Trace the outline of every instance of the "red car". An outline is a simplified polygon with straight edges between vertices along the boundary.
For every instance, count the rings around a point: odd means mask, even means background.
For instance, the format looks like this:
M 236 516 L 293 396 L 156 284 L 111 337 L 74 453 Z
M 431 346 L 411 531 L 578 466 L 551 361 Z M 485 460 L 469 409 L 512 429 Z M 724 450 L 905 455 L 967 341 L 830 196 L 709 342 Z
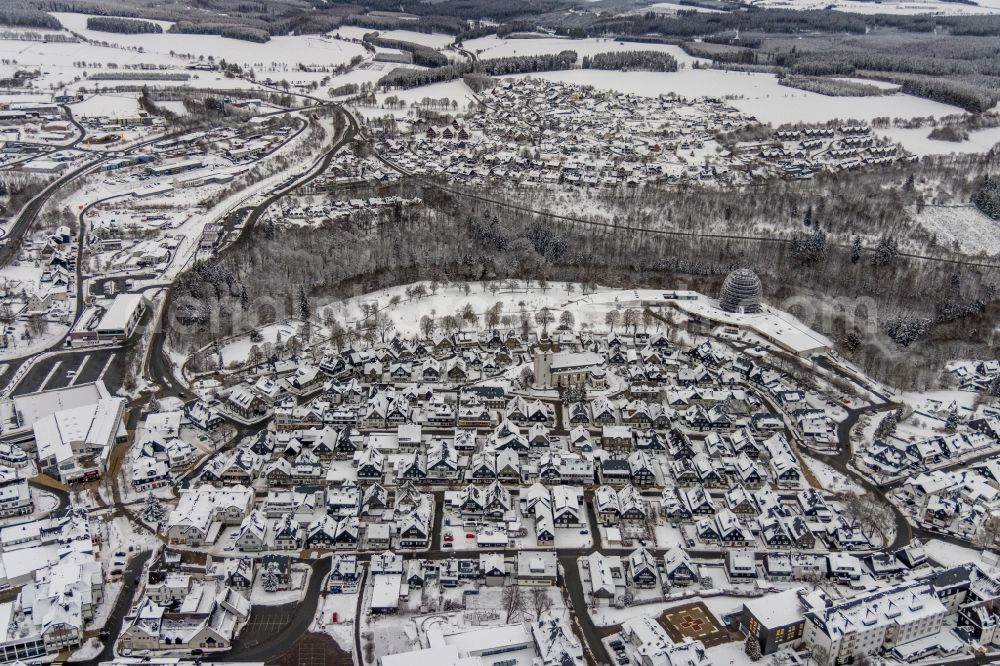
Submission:
M 467 539 L 471 539 L 475 538 L 475 535 L 471 533 L 468 533 L 465 535 Z
M 453 535 L 449 534 L 445 534 L 442 539 L 446 542 L 452 542 L 454 539 Z

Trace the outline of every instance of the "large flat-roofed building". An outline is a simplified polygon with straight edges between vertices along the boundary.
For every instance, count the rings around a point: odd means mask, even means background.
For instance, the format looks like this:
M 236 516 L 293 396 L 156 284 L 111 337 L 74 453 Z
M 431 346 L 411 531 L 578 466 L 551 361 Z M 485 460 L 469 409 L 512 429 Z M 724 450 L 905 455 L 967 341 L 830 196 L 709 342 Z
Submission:
M 100 399 L 111 397 L 102 380 L 98 380 L 94 382 L 20 395 L 0 402 L 0 437 L 6 443 L 17 444 L 27 451 L 34 451 L 34 439 L 33 426 L 39 419 L 59 411 L 97 403 Z
M 109 457 L 115 445 L 124 441 L 127 436 L 124 422 L 125 398 L 100 398 L 96 403 L 56 411 L 39 419 L 33 425 L 39 467 L 65 483 L 84 481 L 97 478 L 106 470 Z
M 100 341 L 124 341 L 130 338 L 134 332 L 145 310 L 146 304 L 145 297 L 138 293 L 118 294 L 97 325 L 96 331 Z
M 146 309 L 147 303 L 145 297 L 138 293 L 118 294 L 102 313 L 102 307 L 93 304 L 85 310 L 71 329 L 67 337 L 68 343 L 75 347 L 109 343 L 120 343 L 130 338 L 135 331 Z
M 757 638 L 761 646 L 761 654 L 770 654 L 778 650 L 782 645 L 800 640 L 803 636 L 805 621 L 802 606 L 799 600 L 799 589 L 792 589 L 773 595 L 769 595 L 744 602 L 741 614 L 741 627 L 744 632 Z
M 150 175 L 157 176 L 164 176 L 173 175 L 204 167 L 204 162 L 200 159 L 188 159 L 184 160 L 149 166 L 147 170 Z

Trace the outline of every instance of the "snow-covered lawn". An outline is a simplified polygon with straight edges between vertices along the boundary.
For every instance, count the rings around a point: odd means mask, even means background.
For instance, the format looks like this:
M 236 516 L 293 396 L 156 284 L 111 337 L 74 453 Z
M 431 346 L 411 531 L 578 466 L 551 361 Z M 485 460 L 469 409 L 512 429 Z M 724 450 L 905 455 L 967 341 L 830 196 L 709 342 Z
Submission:
M 103 650 L 105 644 L 96 637 L 93 637 L 86 640 L 81 647 L 72 653 L 68 659 L 69 662 L 90 661 L 98 657 Z
M 330 306 L 338 321 L 345 325 L 352 324 L 361 316 L 360 305 L 377 303 L 394 321 L 396 331 L 405 336 L 418 335 L 421 316 L 429 315 L 439 319 L 452 314 L 469 304 L 479 318 L 479 328 L 483 327 L 482 315 L 496 303 L 502 303 L 502 315 L 511 315 L 518 319 L 522 311 L 532 316 L 544 307 L 548 307 L 557 320 L 549 327 L 554 331 L 561 310 L 570 310 L 574 316 L 576 325 L 601 331 L 606 331 L 605 316 L 610 310 L 628 307 L 626 303 L 635 302 L 642 298 L 661 298 L 663 292 L 656 290 L 601 289 L 594 293 L 582 294 L 579 285 L 573 284 L 571 293 L 566 290 L 567 283 L 551 282 L 544 290 L 534 285 L 526 289 L 521 281 L 515 291 L 504 287 L 495 293 L 486 289 L 482 283 L 471 282 L 439 287 L 436 292 L 419 298 L 408 299 L 405 290 L 413 285 L 402 285 L 325 305 L 314 306 L 314 312 L 321 312 Z M 390 301 L 398 296 L 400 300 L 395 306 Z M 469 285 L 469 292 L 465 293 L 465 284 Z
M 865 494 L 865 489 L 860 486 L 850 478 L 826 464 L 814 458 L 806 458 L 805 463 L 815 476 L 825 490 L 833 492 L 852 492 L 861 495 Z

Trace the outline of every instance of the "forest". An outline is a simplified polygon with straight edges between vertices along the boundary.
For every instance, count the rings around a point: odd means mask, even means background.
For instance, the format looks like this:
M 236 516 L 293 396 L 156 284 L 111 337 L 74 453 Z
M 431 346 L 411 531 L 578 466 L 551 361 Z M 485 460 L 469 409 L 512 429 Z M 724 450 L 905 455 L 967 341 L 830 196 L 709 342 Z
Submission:
M 677 71 L 677 62 L 673 57 L 666 53 L 654 51 L 621 51 L 617 52 L 599 53 L 592 56 L 584 56 L 582 63 L 583 69 L 618 70 L 638 70 L 664 72 Z
M 886 94 L 885 90 L 873 84 L 868 84 L 856 81 L 807 76 L 782 76 L 778 81 L 780 85 L 803 90 L 829 96 L 857 97 L 868 96 L 876 96 Z
M 377 85 L 384 90 L 395 88 L 409 89 L 433 83 L 452 80 L 471 74 L 494 76 L 512 74 L 562 70 L 574 67 L 578 57 L 575 51 L 567 50 L 556 54 L 513 56 L 479 60 L 472 62 L 461 62 L 434 69 L 419 70 L 408 68 L 396 68 L 378 80 Z
M 179 21 L 170 27 L 169 32 L 187 34 L 197 34 L 216 35 L 229 38 L 260 43 L 264 43 L 270 40 L 270 35 L 267 30 L 242 24 L 206 22 L 198 23 L 187 21 Z
M 976 190 L 971 199 L 973 204 L 983 213 L 992 219 L 1000 221 L 1000 181 L 990 175 L 986 175 L 981 180 Z
M 118 17 L 88 17 L 87 22 L 87 28 L 90 30 L 126 34 L 162 33 L 163 31 L 160 25 L 150 21 Z
M 15 27 L 26 27 L 55 30 L 61 30 L 63 27 L 59 21 L 51 15 L 28 6 L 21 6 L 14 3 L 6 6 L 0 6 L 0 25 Z

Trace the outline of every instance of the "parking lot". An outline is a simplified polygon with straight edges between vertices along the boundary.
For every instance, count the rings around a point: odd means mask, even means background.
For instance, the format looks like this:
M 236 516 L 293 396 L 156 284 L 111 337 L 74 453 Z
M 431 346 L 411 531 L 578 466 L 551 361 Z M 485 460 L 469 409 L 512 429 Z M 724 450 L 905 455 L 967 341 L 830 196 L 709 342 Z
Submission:
M 268 640 L 283 629 L 291 622 L 296 610 L 296 604 L 277 606 L 254 606 L 250 619 L 240 632 L 240 636 L 234 643 L 234 649 L 243 650 L 248 649 Z
M 63 353 L 46 358 L 36 363 L 21 379 L 12 394 L 20 395 L 92 382 L 101 379 L 112 394 L 118 390 L 122 383 L 124 368 L 124 354 L 122 350 L 82 350 Z

